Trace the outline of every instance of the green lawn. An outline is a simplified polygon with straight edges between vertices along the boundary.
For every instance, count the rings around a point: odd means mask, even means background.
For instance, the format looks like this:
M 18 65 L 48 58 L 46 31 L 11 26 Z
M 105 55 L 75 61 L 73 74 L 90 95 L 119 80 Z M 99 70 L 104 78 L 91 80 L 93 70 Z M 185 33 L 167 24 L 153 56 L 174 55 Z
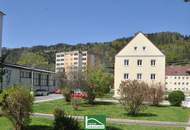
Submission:
M 145 120 L 165 121 L 169 121 L 184 122 L 188 121 L 188 120 L 190 113 L 190 109 L 186 109 L 179 107 L 172 107 L 164 106 L 158 107 L 148 106 L 146 110 L 137 116 L 136 117 L 132 117 L 128 115 L 127 114 L 124 110 L 122 106 L 118 104 L 109 103 L 105 103 L 101 102 L 95 104 L 97 105 L 91 105 L 83 103 L 81 105 L 79 110 L 77 111 L 73 110 L 72 106 L 68 103 L 64 102 L 64 100 L 57 100 L 55 101 L 46 102 L 42 103 L 34 104 L 34 112 L 47 113 L 53 113 L 54 109 L 56 108 L 60 108 L 65 110 L 67 114 L 74 115 L 86 115 L 103 114 L 107 116 L 107 117 L 122 118 L 134 119 Z
M 108 130 L 185 130 L 184 128 L 180 128 L 164 127 L 148 126 L 130 125 L 132 126 L 124 125 L 109 125 L 107 129 Z M 53 130 L 52 128 L 53 122 L 54 121 L 43 118 L 33 118 L 31 123 L 30 125 L 30 129 L 28 130 Z M 13 130 L 13 129 L 10 122 L 6 119 L 2 117 L 0 117 L 0 130 Z

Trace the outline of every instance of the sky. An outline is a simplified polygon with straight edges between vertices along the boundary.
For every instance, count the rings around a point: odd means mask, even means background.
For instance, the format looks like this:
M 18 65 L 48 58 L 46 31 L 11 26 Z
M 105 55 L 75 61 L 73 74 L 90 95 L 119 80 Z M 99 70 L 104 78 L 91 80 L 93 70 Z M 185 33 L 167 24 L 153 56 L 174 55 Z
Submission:
M 190 35 L 190 3 L 186 3 L 181 0 L 0 0 L 0 10 L 5 13 L 3 29 L 3 46 L 8 48 L 27 47 L 38 45 L 50 45 L 58 43 L 65 43 L 72 44 L 92 42 L 104 42 L 113 40 L 119 38 L 133 36 L 135 32 L 141 31 L 145 33 L 150 33 L 166 31 L 175 32 L 179 32 L 185 35 Z

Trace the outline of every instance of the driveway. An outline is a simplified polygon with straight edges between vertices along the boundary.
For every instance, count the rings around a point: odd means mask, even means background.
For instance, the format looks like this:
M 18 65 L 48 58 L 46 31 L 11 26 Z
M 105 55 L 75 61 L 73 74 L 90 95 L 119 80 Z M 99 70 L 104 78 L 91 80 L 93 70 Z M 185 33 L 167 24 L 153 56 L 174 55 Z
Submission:
M 38 103 L 43 102 L 51 101 L 59 99 L 63 99 L 64 98 L 62 94 L 51 94 L 47 96 L 36 96 L 35 99 L 34 103 Z

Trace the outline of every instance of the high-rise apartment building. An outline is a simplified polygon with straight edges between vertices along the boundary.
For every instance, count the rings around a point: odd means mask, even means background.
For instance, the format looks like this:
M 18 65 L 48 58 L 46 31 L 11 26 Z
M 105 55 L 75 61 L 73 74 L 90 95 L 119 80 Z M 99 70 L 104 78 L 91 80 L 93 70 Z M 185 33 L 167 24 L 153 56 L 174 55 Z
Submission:
M 71 51 L 67 52 L 62 52 L 56 53 L 56 66 L 55 68 L 56 72 L 63 72 L 67 73 L 73 71 L 71 72 L 76 71 L 83 71 L 87 69 L 87 67 L 92 66 L 96 65 L 95 64 L 95 56 L 92 54 L 90 54 L 86 51 L 81 51 L 83 52 L 77 51 Z

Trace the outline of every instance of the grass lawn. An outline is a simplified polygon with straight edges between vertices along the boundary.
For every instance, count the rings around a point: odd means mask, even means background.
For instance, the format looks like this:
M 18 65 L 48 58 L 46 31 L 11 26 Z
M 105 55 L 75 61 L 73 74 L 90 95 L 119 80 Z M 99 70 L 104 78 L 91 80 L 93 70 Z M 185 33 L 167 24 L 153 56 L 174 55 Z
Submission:
M 107 129 L 108 130 L 185 130 L 184 128 L 180 128 L 164 127 L 148 126 L 130 125 L 132 126 L 124 125 L 109 125 Z M 53 122 L 54 121 L 43 118 L 33 118 L 31 123 L 30 125 L 30 129 L 28 130 L 53 130 L 52 128 Z M 10 122 L 6 119 L 2 117 L 0 117 L 0 129 L 3 130 L 13 130 L 13 129 Z
M 67 103 L 63 100 L 56 100 L 54 101 L 46 102 L 42 103 L 34 104 L 34 112 L 47 113 L 53 113 L 54 109 L 56 108 L 60 108 L 64 110 L 65 110 L 66 113 L 70 115 L 86 115 L 103 114 L 107 116 L 107 117 L 120 118 L 137 119 L 142 120 L 146 120 L 165 121 L 169 121 L 184 122 L 188 121 L 188 120 L 190 113 L 190 109 L 186 109 L 179 107 L 159 106 L 161 107 L 148 106 L 147 109 L 137 116 L 136 117 L 132 117 L 128 115 L 127 114 L 124 110 L 122 106 L 118 104 L 101 102 L 97 102 L 96 105 L 91 105 L 83 103 L 81 105 L 78 111 L 74 110 L 70 104 L 71 103 Z

